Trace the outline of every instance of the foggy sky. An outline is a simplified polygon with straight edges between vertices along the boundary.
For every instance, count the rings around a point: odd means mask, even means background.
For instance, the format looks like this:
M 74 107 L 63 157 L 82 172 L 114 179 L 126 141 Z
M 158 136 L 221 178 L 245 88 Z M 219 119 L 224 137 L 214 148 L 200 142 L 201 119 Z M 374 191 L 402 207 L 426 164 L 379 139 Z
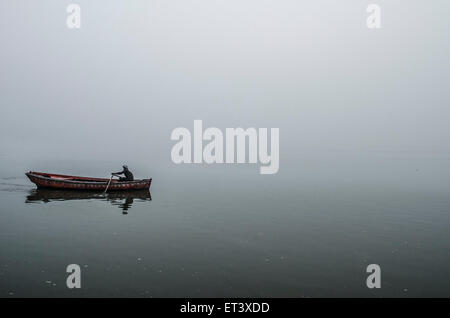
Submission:
M 192 129 L 194 119 L 201 119 L 206 127 L 275 127 L 280 128 L 280 167 L 316 156 L 325 161 L 334 159 L 321 157 L 323 151 L 348 151 L 352 153 L 381 152 L 436 155 L 448 155 L 450 131 L 449 55 L 450 3 L 446 1 L 330 1 L 264 1 L 258 0 L 180 1 L 76 1 L 81 7 L 81 30 L 71 30 L 66 27 L 68 1 L 31 1 L 5 0 L 0 3 L 0 153 L 3 158 L 13 156 L 81 160 L 112 158 L 118 162 L 150 158 L 154 166 L 170 164 L 171 132 L 176 126 Z M 366 28 L 366 8 L 369 3 L 378 3 L 382 10 L 382 29 L 372 30 Z M 444 172 L 449 174 L 449 164 L 443 164 Z

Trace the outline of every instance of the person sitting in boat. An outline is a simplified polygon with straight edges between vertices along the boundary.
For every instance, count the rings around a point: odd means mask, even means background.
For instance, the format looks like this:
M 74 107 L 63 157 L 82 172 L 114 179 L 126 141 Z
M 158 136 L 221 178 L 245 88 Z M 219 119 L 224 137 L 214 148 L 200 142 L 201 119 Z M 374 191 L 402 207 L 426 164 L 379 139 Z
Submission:
M 132 173 L 128 168 L 127 165 L 123 165 L 123 171 L 114 173 L 111 174 L 116 176 L 119 175 L 124 174 L 124 177 L 119 177 L 119 181 L 133 181 L 134 179 L 134 177 Z

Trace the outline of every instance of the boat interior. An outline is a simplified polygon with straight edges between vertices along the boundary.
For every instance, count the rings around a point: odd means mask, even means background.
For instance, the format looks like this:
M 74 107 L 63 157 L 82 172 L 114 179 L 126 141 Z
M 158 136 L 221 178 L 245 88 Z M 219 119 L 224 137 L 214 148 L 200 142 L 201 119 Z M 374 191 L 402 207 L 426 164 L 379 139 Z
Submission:
M 103 183 L 109 181 L 109 179 L 101 178 L 82 177 L 76 176 L 62 175 L 56 174 L 52 174 L 37 172 L 30 172 L 28 173 L 38 175 L 40 176 L 57 180 L 61 180 L 80 181 L 99 182 Z M 113 179 L 112 181 L 118 181 Z
M 47 178 L 65 181 L 63 180 L 74 181 L 96 182 L 103 183 L 107 182 L 111 179 L 107 178 L 83 177 L 79 176 L 62 175 L 58 174 L 54 174 L 39 172 L 30 171 L 28 174 L 35 175 Z M 121 182 L 117 179 L 112 179 L 111 183 L 112 182 L 114 183 L 117 182 Z M 143 181 L 146 179 L 136 179 L 134 181 Z

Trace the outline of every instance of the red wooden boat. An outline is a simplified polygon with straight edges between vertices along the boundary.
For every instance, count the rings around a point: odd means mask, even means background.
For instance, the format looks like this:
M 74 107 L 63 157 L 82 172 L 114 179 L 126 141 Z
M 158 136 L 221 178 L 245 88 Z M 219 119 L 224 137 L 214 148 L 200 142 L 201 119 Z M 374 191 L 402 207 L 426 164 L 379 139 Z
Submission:
M 52 188 L 74 190 L 82 190 L 105 191 L 110 179 L 101 178 L 83 177 L 48 173 L 29 171 L 31 172 L 26 173 L 27 177 L 40 188 Z M 149 189 L 152 179 L 146 179 L 130 181 L 121 181 L 112 179 L 109 185 L 108 190 L 109 191 L 138 190 Z

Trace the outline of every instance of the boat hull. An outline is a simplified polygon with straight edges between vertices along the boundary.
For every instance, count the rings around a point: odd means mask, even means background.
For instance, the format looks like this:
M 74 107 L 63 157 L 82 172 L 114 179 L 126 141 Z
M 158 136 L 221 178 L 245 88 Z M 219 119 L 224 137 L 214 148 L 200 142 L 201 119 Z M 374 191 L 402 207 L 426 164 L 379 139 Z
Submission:
M 72 176 L 29 171 L 26 175 L 38 188 L 47 188 L 71 190 L 94 191 L 104 191 L 108 185 L 109 179 L 95 178 Z M 151 184 L 152 178 L 146 179 L 130 181 L 124 181 L 112 180 L 108 188 L 108 191 L 141 190 L 149 189 Z

